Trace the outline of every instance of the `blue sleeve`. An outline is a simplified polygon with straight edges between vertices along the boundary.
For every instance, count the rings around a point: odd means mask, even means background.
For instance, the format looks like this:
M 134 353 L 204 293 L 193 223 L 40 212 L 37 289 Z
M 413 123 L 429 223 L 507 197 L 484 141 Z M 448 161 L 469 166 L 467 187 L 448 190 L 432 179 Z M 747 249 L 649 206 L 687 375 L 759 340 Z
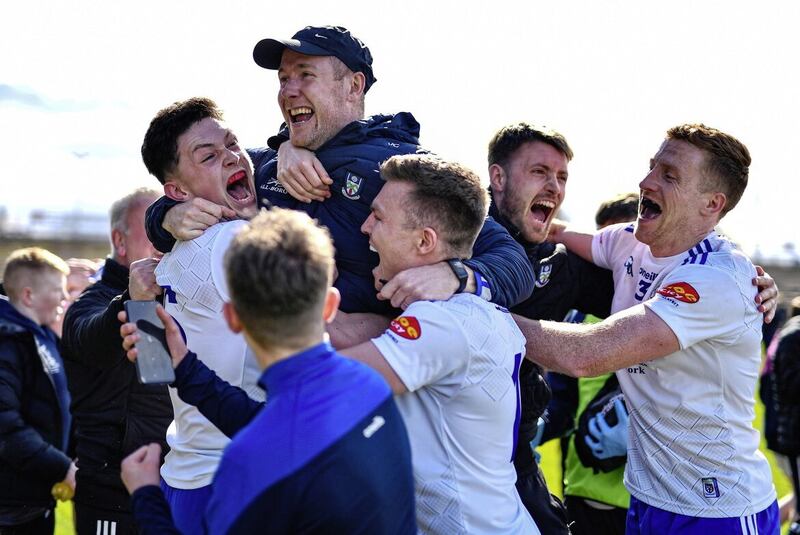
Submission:
M 490 284 L 493 302 L 507 308 L 514 306 L 530 296 L 534 287 L 534 274 L 524 250 L 512 237 L 507 230 L 492 218 L 488 216 L 473 248 L 473 257 L 464 262 L 471 268 L 479 272 Z
M 164 196 L 162 196 L 146 210 L 145 221 L 145 226 L 148 238 L 159 251 L 166 253 L 171 251 L 176 241 L 176 240 L 162 225 L 167 212 L 179 202 Z
M 232 437 L 252 420 L 263 407 L 265 403 L 255 401 L 246 394 L 244 390 L 233 386 L 220 378 L 190 351 L 175 370 L 176 379 L 172 386 L 178 390 L 179 397 L 185 402 L 194 406 L 213 424 L 228 437 Z
M 575 428 L 575 420 L 578 404 L 578 379 L 553 372 L 549 372 L 546 378 L 551 388 L 552 396 L 543 417 L 546 422 L 545 430 L 541 442 L 543 443 L 552 439 L 562 437 L 570 433 Z
M 169 506 L 160 487 L 153 485 L 138 488 L 131 496 L 132 512 L 140 535 L 181 535 L 174 524 Z

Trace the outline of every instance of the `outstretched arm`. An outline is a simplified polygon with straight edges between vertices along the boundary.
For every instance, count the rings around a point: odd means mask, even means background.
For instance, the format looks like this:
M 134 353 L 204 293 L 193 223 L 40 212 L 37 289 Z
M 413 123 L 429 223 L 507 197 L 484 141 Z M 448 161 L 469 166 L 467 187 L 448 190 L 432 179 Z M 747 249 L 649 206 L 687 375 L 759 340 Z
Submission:
M 595 376 L 628 367 L 634 364 L 662 357 L 680 350 L 678 338 L 667 324 L 654 312 L 641 304 L 617 313 L 599 323 L 588 325 L 529 320 L 515 315 L 515 319 L 526 338 L 526 357 L 551 370 L 575 377 Z

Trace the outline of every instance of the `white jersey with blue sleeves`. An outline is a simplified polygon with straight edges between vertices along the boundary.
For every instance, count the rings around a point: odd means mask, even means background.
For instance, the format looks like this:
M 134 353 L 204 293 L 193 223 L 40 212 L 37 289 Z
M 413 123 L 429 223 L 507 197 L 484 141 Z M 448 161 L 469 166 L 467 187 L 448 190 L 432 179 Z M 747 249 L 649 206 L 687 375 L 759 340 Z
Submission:
M 641 303 L 659 316 L 677 336 L 681 349 L 674 354 L 616 371 L 630 412 L 628 461 L 624 481 L 631 494 L 644 503 L 675 513 L 706 518 L 736 517 L 758 513 L 770 505 L 776 497 L 767 460 L 758 450 L 759 434 L 753 427 L 756 382 L 761 362 L 761 336 L 762 316 L 754 303 L 756 288 L 750 283 L 756 272 L 751 262 L 726 239 L 712 232 L 688 251 L 671 257 L 655 258 L 648 247 L 635 239 L 632 225 L 624 224 L 606 228 L 595 236 L 591 248 L 595 264 L 613 270 L 615 285 L 612 313 Z

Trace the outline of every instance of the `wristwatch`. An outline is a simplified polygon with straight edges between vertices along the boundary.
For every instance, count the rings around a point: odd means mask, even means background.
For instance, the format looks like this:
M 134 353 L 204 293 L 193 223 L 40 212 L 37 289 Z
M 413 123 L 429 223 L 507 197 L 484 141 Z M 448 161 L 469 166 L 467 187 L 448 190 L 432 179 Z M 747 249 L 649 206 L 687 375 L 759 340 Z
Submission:
M 459 281 L 459 285 L 455 293 L 461 293 L 465 288 L 467 284 L 469 277 L 467 270 L 463 263 L 460 259 L 453 258 L 446 260 L 451 269 L 458 280 Z

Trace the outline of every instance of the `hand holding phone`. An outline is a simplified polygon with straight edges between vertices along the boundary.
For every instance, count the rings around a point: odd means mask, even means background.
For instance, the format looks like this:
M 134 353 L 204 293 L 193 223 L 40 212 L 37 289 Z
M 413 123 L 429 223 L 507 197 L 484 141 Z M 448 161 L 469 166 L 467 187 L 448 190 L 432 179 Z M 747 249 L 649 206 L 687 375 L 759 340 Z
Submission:
M 135 323 L 138 331 L 138 339 L 135 344 L 137 354 L 136 361 L 137 373 L 139 381 L 144 384 L 168 384 L 174 382 L 175 378 L 173 365 L 166 339 L 164 324 L 156 312 L 157 303 L 153 301 L 136 301 L 132 300 L 124 303 L 128 322 Z

